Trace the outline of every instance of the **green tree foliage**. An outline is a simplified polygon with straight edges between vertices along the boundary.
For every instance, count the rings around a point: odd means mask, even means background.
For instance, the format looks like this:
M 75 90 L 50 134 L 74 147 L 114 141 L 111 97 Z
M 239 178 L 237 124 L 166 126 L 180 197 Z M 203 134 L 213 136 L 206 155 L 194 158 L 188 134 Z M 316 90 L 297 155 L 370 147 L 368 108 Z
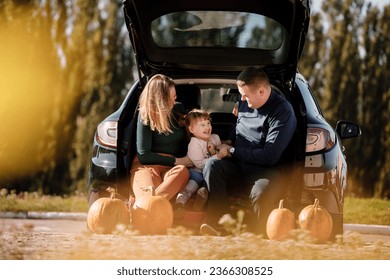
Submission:
M 124 21 L 120 1 L 87 0 L 69 1 L 54 0 L 42 1 L 15 1 L 7 0 L 0 5 L 0 13 L 7 16 L 8 23 L 12 24 L 19 19 L 16 15 L 23 10 L 23 28 L 26 38 L 38 38 L 34 41 L 26 40 L 26 49 L 32 52 L 38 48 L 45 47 L 46 56 L 40 62 L 47 60 L 54 61 L 56 65 L 50 69 L 56 74 L 49 76 L 55 80 L 54 87 L 45 89 L 50 93 L 50 109 L 45 117 L 37 121 L 45 123 L 38 142 L 28 144 L 38 146 L 38 151 L 27 156 L 37 156 L 42 158 L 35 164 L 38 168 L 21 177 L 11 178 L 8 188 L 19 188 L 38 189 L 45 193 L 66 193 L 77 190 L 85 191 L 86 177 L 91 151 L 91 145 L 97 124 L 118 107 L 124 95 L 127 83 L 132 80 L 132 64 L 128 37 L 124 29 Z M 42 32 L 49 38 L 45 46 L 42 42 Z M 42 98 L 48 98 L 44 94 L 35 96 L 36 104 Z M 31 62 L 27 59 L 24 63 L 36 65 L 37 61 Z
M 348 192 L 362 196 L 390 197 L 389 164 L 389 149 L 390 145 L 389 134 L 389 64 L 389 5 L 383 11 L 363 0 L 323 0 L 322 11 L 312 15 L 309 37 L 303 58 L 299 65 L 301 70 L 310 80 L 312 86 L 319 99 L 325 115 L 331 124 L 335 125 L 338 120 L 345 119 L 357 122 L 362 127 L 363 135 L 358 139 L 342 141 L 345 147 L 348 162 L 349 178 Z
M 2 40 L 0 47 L 2 54 L 0 79 L 0 116 L 10 118 L 0 129 L 0 183 L 9 188 L 39 190 L 45 193 L 65 193 L 85 190 L 86 181 L 93 137 L 97 124 L 118 107 L 133 79 L 133 66 L 131 49 L 124 25 L 121 1 L 91 0 L 49 0 L 45 1 L 31 0 L 5 0 L 0 2 L 0 33 Z M 390 6 L 380 10 L 363 0 L 323 0 L 322 10 L 312 15 L 307 42 L 298 68 L 308 79 L 323 108 L 327 119 L 334 125 L 340 118 L 355 121 L 362 126 L 363 135 L 358 139 L 344 141 L 349 169 L 349 192 L 359 195 L 383 197 L 390 197 L 390 123 L 389 119 L 390 103 L 390 67 L 389 63 L 390 45 Z M 7 165 L 10 161 L 18 166 L 19 172 L 10 172 Z M 16 95 L 20 96 L 15 105 L 11 102 Z M 17 92 L 17 83 L 26 83 Z M 10 122 L 11 129 L 3 129 Z M 17 115 L 18 122 L 12 123 Z M 15 77 L 8 75 L 14 71 Z M 35 136 L 26 133 L 33 131 Z M 30 112 L 32 106 L 36 111 Z
M 326 21 L 329 25 L 326 37 L 330 46 L 327 50 L 326 61 L 323 105 L 324 103 L 324 112 L 328 120 L 335 124 L 338 119 L 344 118 L 357 121 L 356 106 L 350 106 L 352 100 L 358 100 L 358 86 L 361 74 L 359 65 L 361 64 L 360 58 L 358 54 L 358 31 L 360 14 L 362 13 L 362 3 L 355 3 L 363 1 L 348 0 L 346 1 L 334 0 L 329 1 L 325 1 L 323 5 L 324 13 L 327 16 Z
M 390 4 L 382 12 L 376 8 L 368 5 L 367 14 L 363 23 L 361 32 L 363 35 L 361 44 L 364 57 L 361 67 L 363 74 L 361 78 L 360 88 L 361 96 L 360 110 L 362 117 L 360 120 L 365 136 L 360 139 L 361 155 L 356 160 L 356 172 L 353 173 L 363 184 L 362 188 L 366 194 L 378 197 L 385 197 L 390 198 L 390 119 L 389 115 L 390 109 L 390 22 Z
M 345 1 L 334 0 L 324 2 L 323 7 L 326 20 L 329 24 L 327 35 L 329 46 L 325 72 L 325 82 L 323 104 L 325 114 L 327 119 L 334 124 L 341 119 L 346 119 L 360 123 L 360 117 L 357 113 L 357 107 L 359 103 L 360 95 L 358 88 L 361 78 L 361 58 L 359 54 L 359 28 L 363 6 L 362 1 L 349 0 Z M 351 141 L 347 140 L 343 143 L 347 148 L 346 152 L 348 157 L 349 170 L 354 170 L 356 167 L 354 158 L 360 154 L 360 147 L 356 145 L 349 145 Z M 349 180 L 349 192 L 353 188 L 359 188 L 358 180 Z
M 108 1 L 89 1 L 88 5 L 80 9 L 91 7 L 89 20 L 83 20 L 85 23 L 84 30 L 90 31 L 86 41 L 86 49 L 77 55 L 87 54 L 87 67 L 84 67 L 86 82 L 85 88 L 77 107 L 76 126 L 76 131 L 74 140 L 72 146 L 73 153 L 69 164 L 70 172 L 70 178 L 74 189 L 85 190 L 88 167 L 91 151 L 93 135 L 98 123 L 118 108 L 126 92 L 126 84 L 133 79 L 132 74 L 132 65 L 129 42 L 127 34 L 124 30 L 124 24 L 123 13 L 120 5 L 121 1 L 116 2 Z M 104 3 L 104 7 L 99 6 Z
M 323 67 L 324 61 L 321 59 L 325 57 L 326 50 L 325 45 L 326 43 L 325 32 L 321 15 L 318 13 L 316 13 L 311 16 L 311 22 L 310 26 L 306 40 L 305 47 L 303 54 L 298 66 L 299 70 L 308 80 L 312 88 L 316 90 L 318 99 L 321 100 L 324 83 L 324 79 L 323 79 L 325 67 Z

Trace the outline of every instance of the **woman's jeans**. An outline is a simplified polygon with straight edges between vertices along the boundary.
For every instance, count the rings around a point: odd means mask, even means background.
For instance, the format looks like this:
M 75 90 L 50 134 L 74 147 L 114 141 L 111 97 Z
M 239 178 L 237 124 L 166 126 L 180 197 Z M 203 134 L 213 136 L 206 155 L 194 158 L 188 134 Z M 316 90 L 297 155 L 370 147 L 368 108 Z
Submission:
M 170 166 L 156 165 L 143 165 L 139 162 L 137 157 L 134 158 L 130 174 L 130 180 L 132 187 L 133 192 L 136 198 L 143 195 L 143 190 L 151 185 L 153 187 L 155 195 L 160 195 L 170 200 L 181 190 L 182 190 L 187 183 L 189 179 L 189 172 L 187 168 L 183 165 Z

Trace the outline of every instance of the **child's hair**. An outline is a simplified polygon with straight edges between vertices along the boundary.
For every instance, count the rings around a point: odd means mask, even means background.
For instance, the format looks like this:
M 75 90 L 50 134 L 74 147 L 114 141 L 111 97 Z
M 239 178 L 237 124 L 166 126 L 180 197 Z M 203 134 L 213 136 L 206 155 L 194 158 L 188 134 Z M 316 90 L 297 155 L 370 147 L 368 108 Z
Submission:
M 194 121 L 198 119 L 202 119 L 211 121 L 211 119 L 210 114 L 206 111 L 202 109 L 192 109 L 185 117 L 185 122 L 187 130 L 188 136 L 191 137 L 191 133 L 189 132 L 188 128 Z

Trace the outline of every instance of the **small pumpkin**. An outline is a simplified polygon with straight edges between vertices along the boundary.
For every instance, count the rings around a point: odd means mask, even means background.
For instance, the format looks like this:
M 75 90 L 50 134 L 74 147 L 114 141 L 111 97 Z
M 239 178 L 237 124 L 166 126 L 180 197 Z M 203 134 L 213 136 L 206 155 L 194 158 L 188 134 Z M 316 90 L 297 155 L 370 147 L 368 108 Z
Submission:
M 104 197 L 100 198 L 93 202 L 91 206 L 88 211 L 87 217 L 87 221 L 88 227 L 92 232 L 100 234 L 109 234 L 113 232 L 117 227 L 117 226 L 121 225 L 127 228 L 130 223 L 130 213 L 128 208 L 126 204 L 122 199 L 116 198 L 116 192 L 114 188 L 110 187 L 106 189 L 110 193 L 110 197 Z
M 284 208 L 283 203 L 283 198 L 279 203 L 279 207 L 271 211 L 270 215 L 268 217 L 266 227 L 266 231 L 267 235 L 270 240 L 282 240 L 288 238 L 291 230 L 295 229 L 295 217 L 293 212 L 287 208 Z
M 148 195 L 137 197 L 132 209 L 132 223 L 134 227 L 139 233 L 143 235 L 148 235 L 165 234 L 168 228 L 172 227 L 173 223 L 173 211 L 172 206 L 168 199 L 162 196 Z
M 326 242 L 329 238 L 332 232 L 333 224 L 332 218 L 328 211 L 324 207 L 320 206 L 320 202 L 318 198 L 316 198 L 313 205 L 309 205 L 302 209 L 300 213 L 298 218 L 300 227 L 305 230 L 309 231 L 312 237 L 319 242 Z

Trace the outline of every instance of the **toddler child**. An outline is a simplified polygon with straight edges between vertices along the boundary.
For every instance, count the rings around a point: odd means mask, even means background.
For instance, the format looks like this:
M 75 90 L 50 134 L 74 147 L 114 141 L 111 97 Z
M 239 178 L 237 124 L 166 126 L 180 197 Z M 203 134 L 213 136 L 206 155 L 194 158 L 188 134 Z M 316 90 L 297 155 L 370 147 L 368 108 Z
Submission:
M 176 217 L 180 217 L 184 212 L 185 204 L 188 200 L 195 192 L 197 193 L 193 208 L 198 211 L 202 209 L 207 200 L 209 190 L 205 187 L 199 187 L 204 184 L 202 171 L 207 161 L 211 158 L 224 159 L 229 153 L 227 148 L 222 146 L 220 138 L 217 134 L 212 134 L 212 129 L 210 115 L 207 111 L 199 109 L 192 109 L 187 115 L 185 119 L 187 131 L 191 138 L 188 146 L 188 150 L 187 154 L 195 166 L 190 169 L 190 178 L 186 186 L 178 193 L 174 207 Z

